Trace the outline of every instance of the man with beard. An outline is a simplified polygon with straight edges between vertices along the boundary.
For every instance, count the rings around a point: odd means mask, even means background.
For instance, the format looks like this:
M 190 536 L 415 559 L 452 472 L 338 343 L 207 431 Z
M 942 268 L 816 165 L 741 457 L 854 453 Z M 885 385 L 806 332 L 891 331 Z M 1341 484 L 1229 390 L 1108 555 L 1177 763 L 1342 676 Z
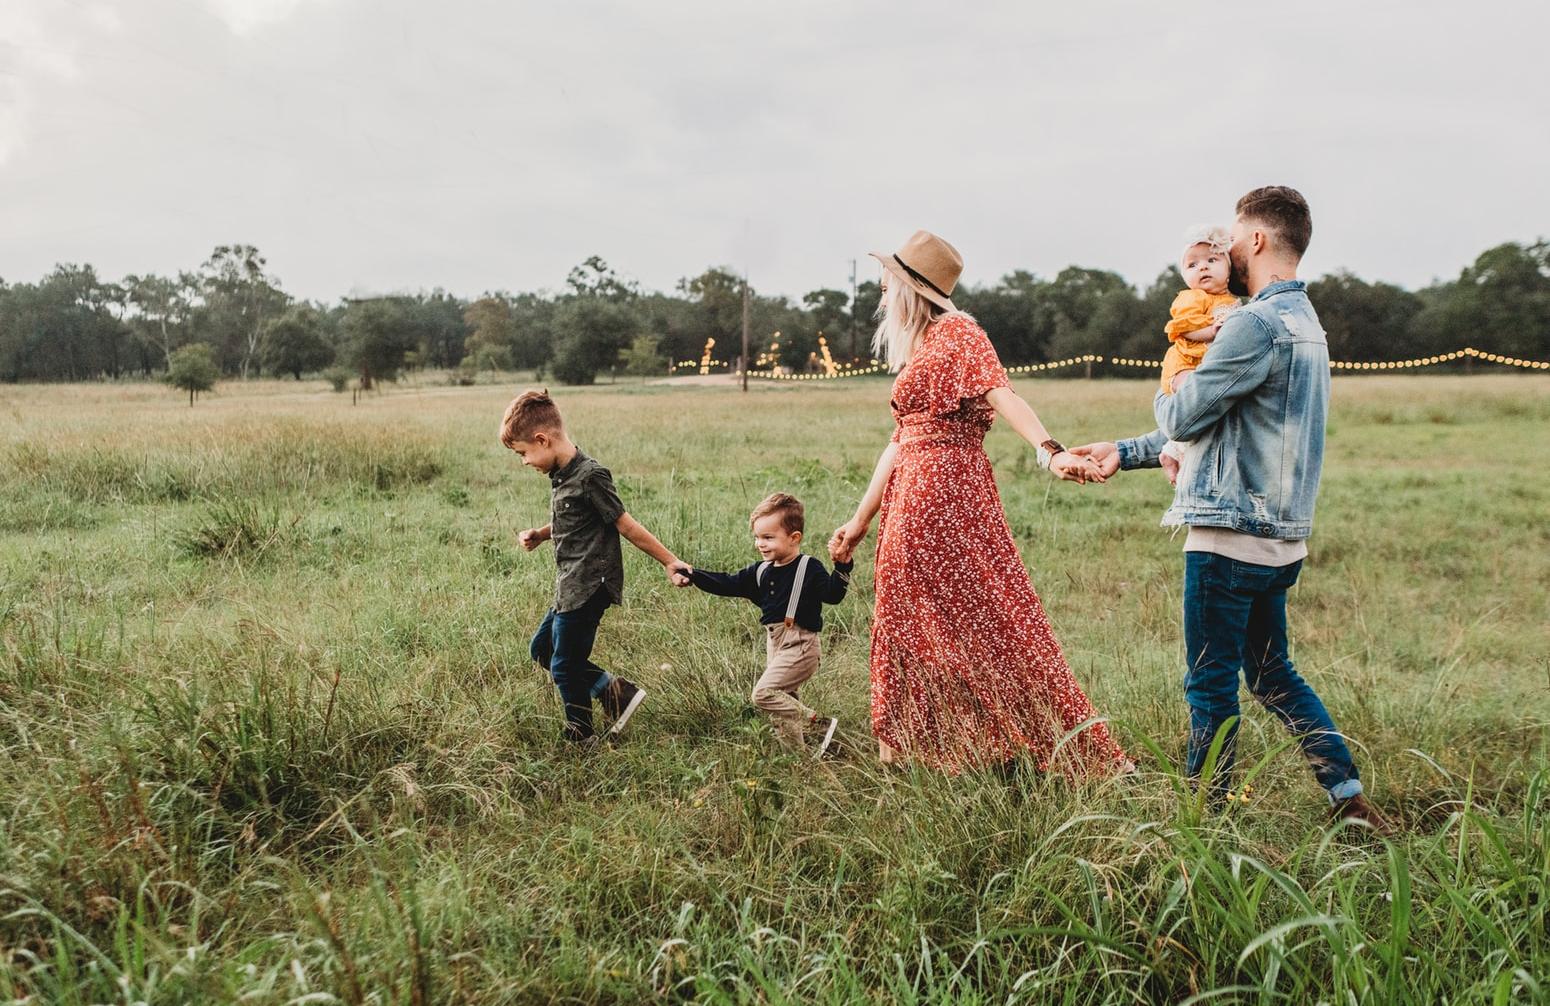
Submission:
M 1171 395 L 1159 392 L 1153 403 L 1159 429 L 1143 436 L 1077 448 L 1073 453 L 1093 457 L 1106 477 L 1121 469 L 1155 467 L 1167 440 L 1192 441 L 1176 478 L 1175 497 L 1163 523 L 1187 525 L 1183 603 L 1186 654 L 1185 695 L 1191 712 L 1186 769 L 1198 781 L 1217 735 L 1224 739 L 1210 784 L 1213 801 L 1230 796 L 1241 672 L 1251 693 L 1292 732 L 1329 797 L 1335 819 L 1358 820 L 1385 834 L 1389 826 L 1367 800 L 1350 751 L 1318 695 L 1295 670 L 1287 646 L 1286 597 L 1306 558 L 1321 470 L 1330 383 L 1326 336 L 1296 271 L 1311 238 L 1311 213 L 1302 195 L 1290 187 L 1272 186 L 1253 190 L 1239 200 L 1231 233 L 1229 292 L 1252 299 L 1223 322 L 1212 347 L 1195 373 Z

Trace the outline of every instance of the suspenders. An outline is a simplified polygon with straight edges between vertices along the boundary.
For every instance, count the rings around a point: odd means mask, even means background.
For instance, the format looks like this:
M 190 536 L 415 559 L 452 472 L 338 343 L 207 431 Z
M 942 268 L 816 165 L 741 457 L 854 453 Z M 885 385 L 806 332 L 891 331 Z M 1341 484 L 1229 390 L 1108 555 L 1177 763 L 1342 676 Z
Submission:
M 798 559 L 793 585 L 784 620 L 784 624 L 788 627 L 794 625 L 806 572 L 811 557 L 802 554 Z M 761 586 L 766 573 L 773 564 L 771 560 L 761 564 L 756 572 L 756 584 Z

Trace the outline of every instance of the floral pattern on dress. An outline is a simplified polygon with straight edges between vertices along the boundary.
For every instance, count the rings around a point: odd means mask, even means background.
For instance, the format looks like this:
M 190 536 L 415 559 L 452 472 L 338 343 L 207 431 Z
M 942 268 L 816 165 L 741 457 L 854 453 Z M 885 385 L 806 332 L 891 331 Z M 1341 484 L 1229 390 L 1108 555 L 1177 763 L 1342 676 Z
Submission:
M 983 442 L 995 418 L 985 394 L 1010 382 L 981 326 L 961 313 L 938 318 L 894 384 L 892 403 L 899 454 L 881 502 L 870 662 L 872 722 L 876 737 L 918 762 L 951 772 L 1002 763 L 1026 751 L 1043 770 L 1049 768 L 1060 739 L 1096 714 L 1068 666 L 1011 535 Z M 1117 771 L 1129 763 L 1104 723 L 1091 724 L 1062 746 L 1056 767 L 1069 774 L 1086 775 Z

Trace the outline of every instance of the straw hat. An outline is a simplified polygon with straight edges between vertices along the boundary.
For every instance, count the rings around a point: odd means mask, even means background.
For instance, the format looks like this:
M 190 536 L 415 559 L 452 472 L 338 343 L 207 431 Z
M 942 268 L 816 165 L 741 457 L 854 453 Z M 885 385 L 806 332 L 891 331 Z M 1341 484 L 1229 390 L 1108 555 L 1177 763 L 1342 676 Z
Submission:
M 869 253 L 896 277 L 929 301 L 949 311 L 957 310 L 950 297 L 962 272 L 963 260 L 958 251 L 945 240 L 925 230 L 917 230 L 896 253 Z

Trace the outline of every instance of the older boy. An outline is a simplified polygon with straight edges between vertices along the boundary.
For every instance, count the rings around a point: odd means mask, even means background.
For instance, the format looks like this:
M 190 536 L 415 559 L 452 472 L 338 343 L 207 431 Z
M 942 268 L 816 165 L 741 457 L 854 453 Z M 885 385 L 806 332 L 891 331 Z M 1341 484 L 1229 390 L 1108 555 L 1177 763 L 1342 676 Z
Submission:
M 610 675 L 590 660 L 599 625 L 608 606 L 622 603 L 624 577 L 620 535 L 664 566 L 674 584 L 686 585 L 688 568 L 625 510 L 608 470 L 580 450 L 569 438 L 559 410 L 546 391 L 528 391 L 509 403 L 498 431 L 502 444 L 516 453 L 524 465 L 549 475 L 552 490 L 551 523 L 519 533 L 520 545 L 529 552 L 548 539 L 554 542 L 557 573 L 554 602 L 531 642 L 532 657 L 549 671 L 561 695 L 565 711 L 564 740 L 581 743 L 594 740 L 590 701 L 596 697 L 612 722 L 610 734 L 618 734 L 646 696 L 646 690 L 625 679 Z

